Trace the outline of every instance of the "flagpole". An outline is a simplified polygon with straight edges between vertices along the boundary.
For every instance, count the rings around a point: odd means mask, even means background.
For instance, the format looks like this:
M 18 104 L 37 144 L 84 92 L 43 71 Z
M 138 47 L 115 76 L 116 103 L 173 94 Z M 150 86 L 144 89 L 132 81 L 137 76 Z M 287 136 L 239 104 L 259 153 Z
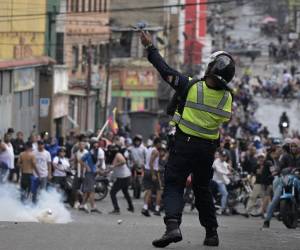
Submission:
M 108 125 L 109 124 L 109 120 L 106 120 L 105 124 L 104 124 L 99 133 L 97 137 L 97 139 L 98 141 L 101 137 L 105 129 Z

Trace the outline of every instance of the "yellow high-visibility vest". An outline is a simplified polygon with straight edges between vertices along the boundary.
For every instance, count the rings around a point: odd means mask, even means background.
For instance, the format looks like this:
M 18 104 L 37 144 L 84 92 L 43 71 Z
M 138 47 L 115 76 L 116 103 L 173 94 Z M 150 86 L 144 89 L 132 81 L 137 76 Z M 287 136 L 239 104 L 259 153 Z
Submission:
M 229 91 L 225 90 L 218 90 L 212 89 L 207 87 L 205 81 L 199 81 L 191 86 L 188 92 L 187 98 L 185 104 L 182 115 L 181 116 L 177 110 L 172 119 L 172 123 L 177 125 L 185 134 L 202 138 L 206 139 L 215 140 L 219 138 L 219 128 L 222 123 L 229 121 L 231 117 L 232 101 L 232 96 Z

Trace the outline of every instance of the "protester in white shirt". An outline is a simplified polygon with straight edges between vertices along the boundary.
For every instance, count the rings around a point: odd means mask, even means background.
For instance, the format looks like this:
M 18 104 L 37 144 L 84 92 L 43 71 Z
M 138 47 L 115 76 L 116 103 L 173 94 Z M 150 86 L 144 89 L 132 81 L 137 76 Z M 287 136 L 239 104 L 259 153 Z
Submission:
M 0 183 L 3 182 L 3 183 L 6 182 L 9 174 L 9 171 L 12 171 L 14 168 L 14 152 L 13 147 L 10 141 L 11 141 L 11 137 L 10 134 L 5 134 L 3 140 L 4 141 L 0 143 L 0 163 L 1 167 L 0 172 Z
M 36 160 L 36 164 L 38 173 L 35 173 L 35 176 L 39 176 L 40 188 L 42 189 L 46 189 L 46 187 L 48 179 L 51 179 L 51 156 L 49 152 L 45 150 L 44 143 L 43 141 L 38 141 L 38 150 L 34 151 L 34 153 Z
M 78 209 L 80 205 L 80 203 L 79 201 L 81 197 L 81 189 L 83 181 L 84 176 L 83 169 L 80 163 L 80 161 L 84 155 L 88 153 L 88 151 L 86 148 L 86 143 L 82 141 L 81 140 L 78 144 L 78 149 L 74 154 L 74 160 L 76 168 L 76 175 L 74 181 L 73 188 L 75 197 L 74 198 L 74 208 Z
M 228 177 L 229 173 L 230 175 L 229 165 L 226 161 L 228 156 L 227 155 L 226 151 L 222 151 L 219 156 L 219 158 L 216 158 L 213 164 L 214 173 L 213 180 L 217 183 L 218 189 L 222 197 L 221 200 L 221 209 L 220 213 L 225 213 L 227 204 L 227 200 L 228 194 L 226 186 L 230 183 L 230 179 Z
M 55 156 L 53 160 L 53 170 L 54 168 L 53 177 L 53 182 L 56 184 L 63 190 L 65 189 L 66 176 L 68 171 L 70 170 L 70 165 L 69 160 L 65 157 L 66 151 L 67 150 L 63 147 L 61 147 L 58 152 L 58 156 Z

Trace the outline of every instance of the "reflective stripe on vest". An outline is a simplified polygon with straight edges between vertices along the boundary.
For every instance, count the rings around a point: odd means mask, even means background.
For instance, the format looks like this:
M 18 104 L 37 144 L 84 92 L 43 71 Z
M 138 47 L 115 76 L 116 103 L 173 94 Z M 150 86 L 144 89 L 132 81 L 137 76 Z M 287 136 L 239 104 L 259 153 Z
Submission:
M 185 107 L 196 109 L 207 112 L 215 114 L 229 119 L 231 116 L 231 112 L 224 111 L 223 109 L 229 97 L 229 92 L 227 91 L 225 91 L 224 95 L 218 105 L 217 108 L 212 107 L 204 104 L 203 91 L 203 86 L 202 82 L 198 82 L 200 83 L 197 83 L 197 103 L 196 103 L 189 101 L 186 102 Z
M 223 110 L 221 109 L 211 107 L 203 104 L 190 102 L 191 101 L 187 101 L 185 107 L 187 107 L 204 111 L 211 113 L 228 118 L 232 117 L 231 116 L 231 113 Z
M 172 121 L 179 125 L 180 124 L 181 124 L 185 126 L 190 129 L 203 134 L 213 135 L 219 132 L 219 129 L 210 130 L 199 126 L 192 123 L 188 121 L 183 119 L 179 114 L 175 113 L 172 119 Z

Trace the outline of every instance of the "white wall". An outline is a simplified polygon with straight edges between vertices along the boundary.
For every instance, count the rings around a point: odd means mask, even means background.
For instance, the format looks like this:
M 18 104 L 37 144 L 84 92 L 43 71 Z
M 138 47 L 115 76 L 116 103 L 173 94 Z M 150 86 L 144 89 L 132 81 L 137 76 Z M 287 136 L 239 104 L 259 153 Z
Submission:
M 2 82 L 2 96 L 0 92 L 0 137 L 1 139 L 9 127 L 12 127 L 12 92 L 11 94 L 9 89 L 13 87 L 9 85 L 12 84 L 10 75 L 12 71 L 1 71 L 0 76 L 0 78 L 2 73 L 2 79 L 0 79 Z
M 61 93 L 62 92 L 66 92 L 68 89 L 68 80 L 69 82 L 68 74 L 68 70 L 66 66 L 55 65 L 53 68 L 54 72 L 54 79 L 53 94 Z

